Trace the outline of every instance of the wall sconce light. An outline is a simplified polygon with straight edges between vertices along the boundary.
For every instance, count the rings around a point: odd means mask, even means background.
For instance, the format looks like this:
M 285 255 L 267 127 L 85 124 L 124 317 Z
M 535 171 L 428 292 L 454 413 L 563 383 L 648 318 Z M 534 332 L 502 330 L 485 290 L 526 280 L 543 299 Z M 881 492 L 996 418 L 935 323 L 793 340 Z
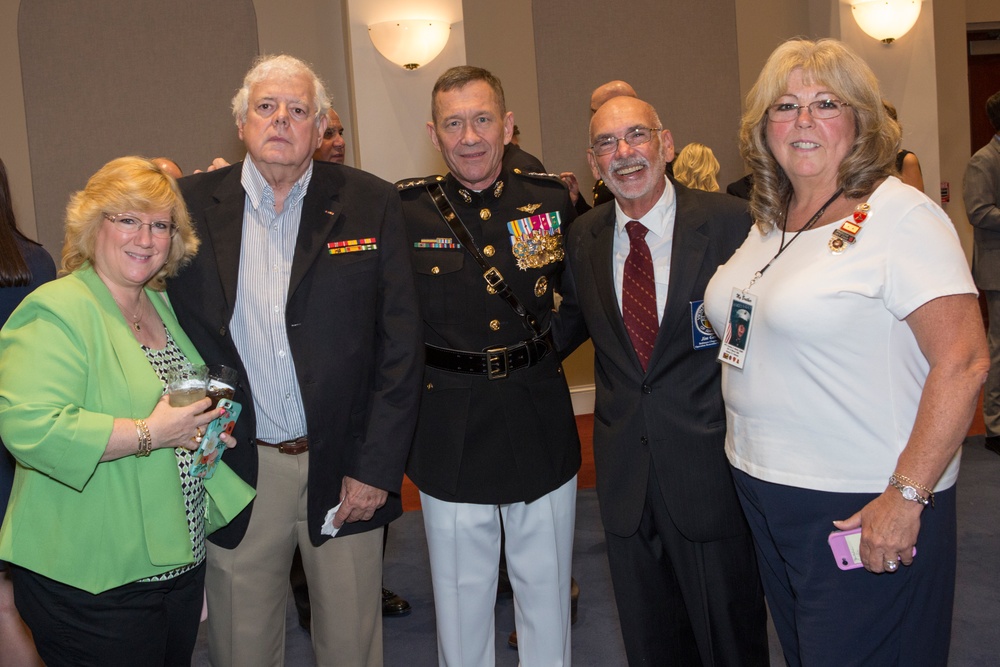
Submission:
M 921 0 L 857 0 L 851 3 L 853 15 L 860 28 L 868 35 L 888 45 L 909 31 L 916 22 L 921 10 Z
M 397 20 L 369 25 L 369 35 L 376 49 L 387 59 L 408 70 L 412 70 L 428 63 L 438 56 L 447 44 L 450 34 L 450 24 L 444 21 L 422 20 Z

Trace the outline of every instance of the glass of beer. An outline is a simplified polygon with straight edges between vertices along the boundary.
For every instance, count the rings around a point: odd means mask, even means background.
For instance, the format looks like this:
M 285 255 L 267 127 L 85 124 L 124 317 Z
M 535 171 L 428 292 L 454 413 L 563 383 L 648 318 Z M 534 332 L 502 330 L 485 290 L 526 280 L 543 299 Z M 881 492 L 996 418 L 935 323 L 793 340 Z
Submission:
M 181 369 L 168 373 L 167 378 L 169 401 L 172 407 L 181 407 L 189 405 L 205 397 L 207 393 L 208 381 L 208 368 L 203 365 L 189 365 Z
M 208 368 L 208 375 L 207 396 L 212 399 L 211 411 L 216 409 L 220 400 L 224 398 L 231 400 L 233 399 L 238 379 L 238 373 L 236 370 L 223 365 L 210 365 Z

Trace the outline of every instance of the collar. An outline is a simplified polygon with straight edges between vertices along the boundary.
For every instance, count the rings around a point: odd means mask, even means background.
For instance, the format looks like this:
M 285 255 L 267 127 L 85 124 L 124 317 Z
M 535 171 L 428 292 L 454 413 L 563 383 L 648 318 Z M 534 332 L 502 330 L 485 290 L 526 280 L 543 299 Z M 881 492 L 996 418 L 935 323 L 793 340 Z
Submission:
M 497 179 L 489 186 L 480 191 L 469 189 L 456 179 L 450 172 L 447 177 L 447 184 L 452 192 L 457 195 L 459 201 L 466 205 L 473 205 L 483 207 L 488 207 L 502 196 L 505 189 L 506 173 L 502 170 Z
M 248 154 L 243 162 L 241 177 L 241 183 L 251 204 L 255 210 L 259 209 L 262 202 L 266 201 L 273 204 L 274 199 L 273 189 L 260 172 L 254 163 L 252 157 Z M 306 170 L 294 184 L 285 200 L 285 206 L 298 204 L 305 195 L 313 172 L 313 161 L 310 161 Z
M 668 224 L 673 220 L 676 209 L 676 190 L 668 178 L 664 176 L 666 183 L 664 190 L 656 204 L 642 217 L 637 220 L 657 236 L 663 238 L 668 228 Z M 626 216 L 616 198 L 615 207 L 616 230 L 620 234 L 625 234 L 625 227 L 628 222 L 634 219 Z

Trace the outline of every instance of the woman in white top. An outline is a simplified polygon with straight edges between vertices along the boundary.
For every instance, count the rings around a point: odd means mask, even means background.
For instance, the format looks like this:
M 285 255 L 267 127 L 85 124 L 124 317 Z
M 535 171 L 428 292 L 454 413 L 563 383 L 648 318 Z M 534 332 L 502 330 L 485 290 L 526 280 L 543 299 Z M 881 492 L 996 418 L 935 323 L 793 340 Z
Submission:
M 724 365 L 723 388 L 727 409 L 727 453 L 754 538 L 768 603 L 789 665 L 899 664 L 938 665 L 947 663 L 955 569 L 955 490 L 961 446 L 989 365 L 976 291 L 954 229 L 944 212 L 926 197 L 893 177 L 900 127 L 885 114 L 878 83 L 868 66 L 841 42 L 792 40 L 776 48 L 747 98 L 740 134 L 742 155 L 753 171 L 752 213 L 756 223 L 743 246 L 715 275 L 705 295 L 710 321 L 724 325 L 735 307 L 751 313 L 744 352 L 722 349 Z M 827 540 L 832 530 L 862 529 L 851 554 L 849 539 L 834 555 Z

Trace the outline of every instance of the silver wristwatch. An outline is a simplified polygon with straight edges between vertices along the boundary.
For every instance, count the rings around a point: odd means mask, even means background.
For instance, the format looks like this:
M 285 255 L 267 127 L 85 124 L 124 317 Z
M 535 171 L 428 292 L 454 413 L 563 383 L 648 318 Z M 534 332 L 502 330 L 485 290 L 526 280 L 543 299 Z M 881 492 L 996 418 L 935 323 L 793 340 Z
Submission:
M 914 486 L 905 484 L 898 479 L 894 475 L 889 478 L 889 484 L 900 491 L 902 497 L 906 500 L 919 503 L 924 506 L 931 505 L 931 500 L 922 496 Z

